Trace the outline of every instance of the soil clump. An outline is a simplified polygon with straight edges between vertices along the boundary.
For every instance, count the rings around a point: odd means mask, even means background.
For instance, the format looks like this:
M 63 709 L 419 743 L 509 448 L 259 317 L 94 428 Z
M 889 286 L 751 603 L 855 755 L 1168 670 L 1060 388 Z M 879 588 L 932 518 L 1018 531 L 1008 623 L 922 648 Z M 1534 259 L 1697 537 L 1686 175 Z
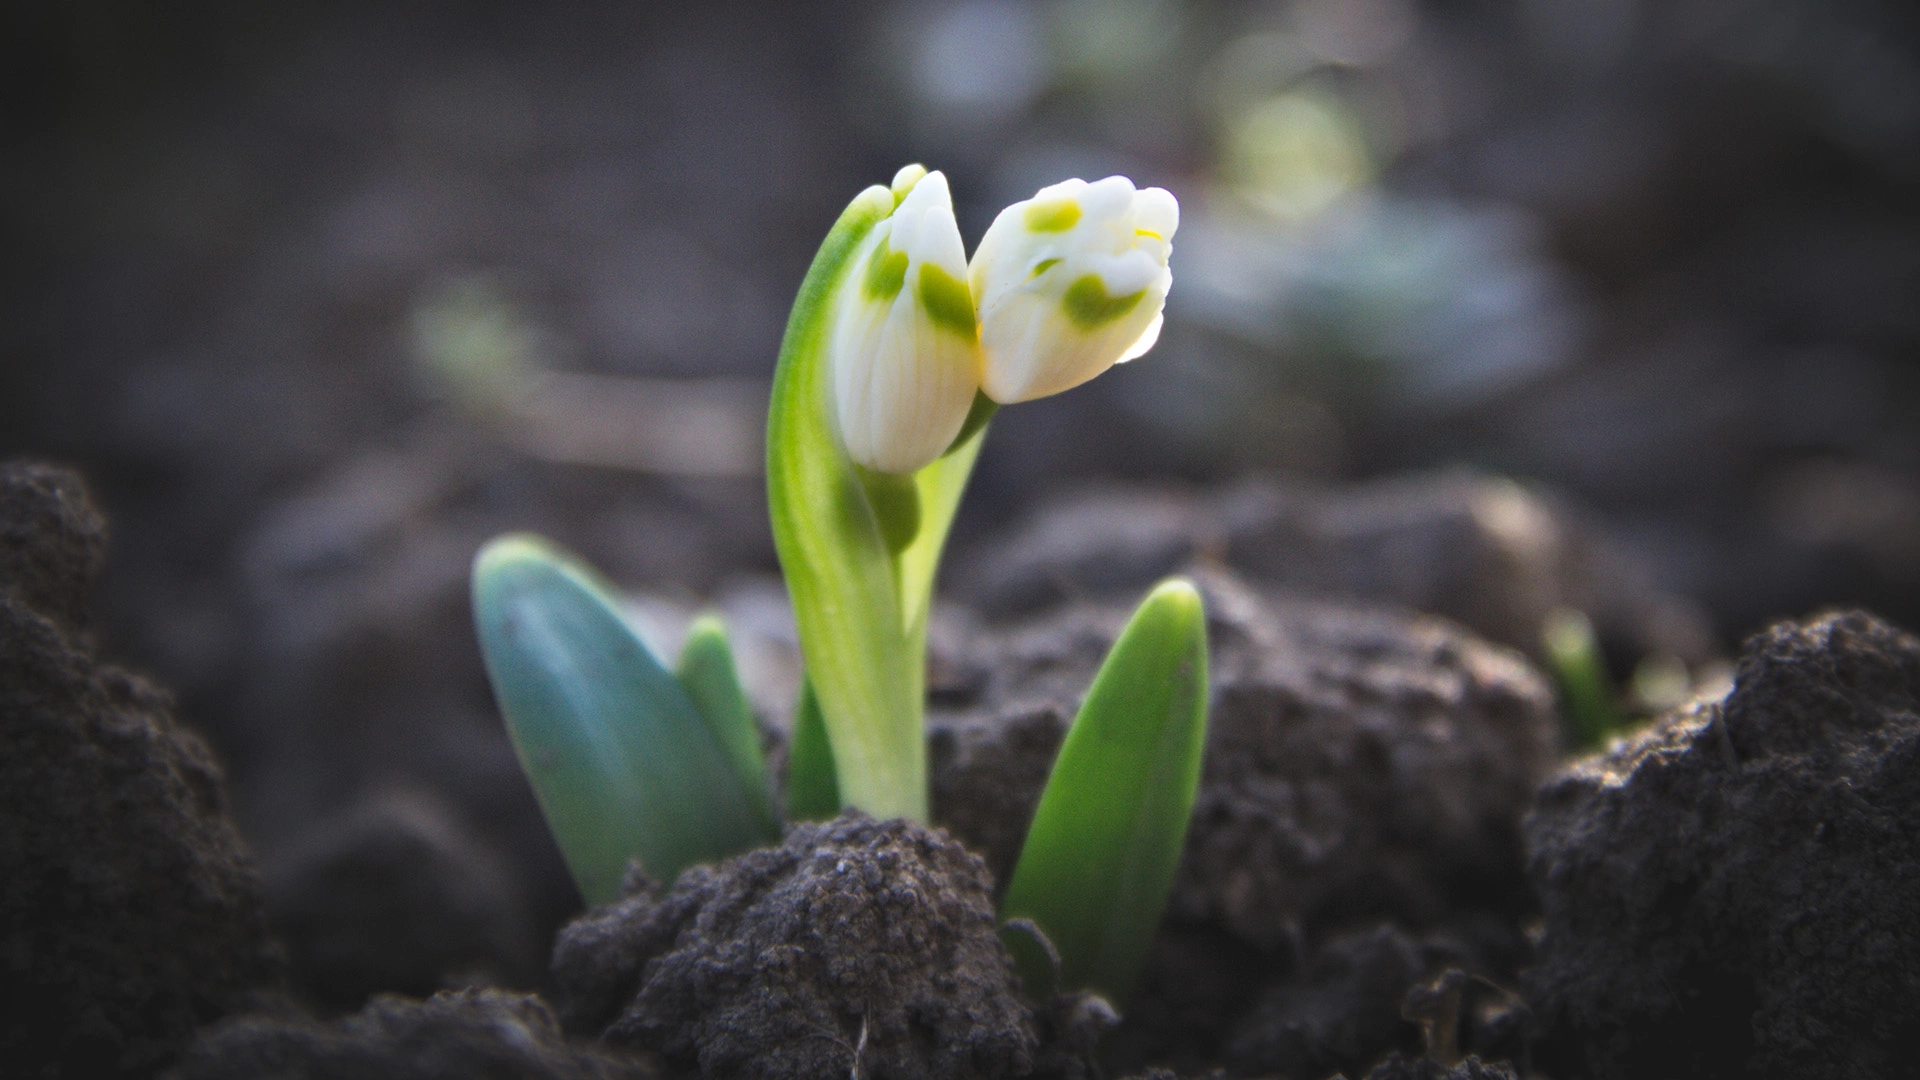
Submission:
M 698 1068 L 704 1077 L 763 1080 L 823 1080 L 851 1075 L 949 1080 L 1021 1076 L 1033 1069 L 1038 1048 L 1034 1016 L 1022 1000 L 1009 956 L 997 937 L 990 878 L 982 861 L 942 831 L 900 820 L 877 822 L 851 810 L 830 822 L 794 826 L 783 844 L 687 871 L 664 892 L 632 874 L 623 900 L 592 911 L 563 930 L 552 960 L 566 1027 L 608 1045 L 650 1051 L 677 1068 Z
M 253 1014 L 227 1021 L 203 1033 L 167 1080 L 651 1080 L 659 1073 L 640 1059 L 568 1042 L 550 1008 L 540 998 L 490 988 L 440 992 L 424 1002 L 380 994 L 356 1014 L 331 1024 L 293 1015 Z
M 351 1012 L 377 991 L 417 996 L 464 984 L 511 985 L 514 975 L 539 965 L 545 949 L 532 932 L 511 867 L 484 838 L 476 837 L 455 808 L 446 805 L 431 788 L 416 785 L 375 792 L 314 823 L 300 842 L 281 850 L 264 868 L 275 934 L 287 944 L 293 982 L 320 1007 Z
M 1525 660 L 1439 619 L 1257 594 L 1224 571 L 1195 568 L 1208 602 L 1213 691 L 1206 766 L 1167 924 L 1107 1052 L 1119 1070 L 1167 1059 L 1191 1069 L 1230 1055 L 1236 1068 L 1323 1075 L 1340 1067 L 1362 1069 L 1388 1051 L 1416 1047 L 1420 1031 L 1399 1012 L 1406 991 L 1453 966 L 1507 980 L 1528 955 L 1518 926 L 1529 910 L 1519 826 L 1535 788 L 1553 769 L 1559 738 L 1550 688 Z M 991 635 L 936 637 L 931 679 L 930 764 L 935 818 L 984 854 L 1000 881 L 1009 873 L 1054 754 L 1093 672 L 1128 614 L 1124 606 L 1084 603 Z
M 202 740 L 173 721 L 169 698 L 154 685 L 95 659 L 86 622 L 87 592 L 102 568 L 105 528 L 78 475 L 48 466 L 10 463 L 0 467 L 0 926 L 4 927 L 8 1008 L 0 1022 L 0 1056 L 10 1073 L 43 1077 L 147 1076 L 170 1060 L 198 1026 L 230 1012 L 278 975 L 277 953 L 268 942 L 259 883 L 251 859 L 229 815 L 222 773 Z
M 1107 487 L 1071 494 L 1044 506 L 990 543 L 961 554 L 953 571 L 958 590 L 994 620 L 1029 616 L 1078 599 L 1130 600 L 1159 578 L 1200 557 L 1224 564 L 1267 586 L 1310 597 L 1393 606 L 1445 617 L 1494 642 L 1540 657 L 1540 629 L 1550 610 L 1561 607 L 1584 611 L 1609 649 L 1630 660 L 1657 653 L 1697 664 L 1716 654 L 1709 618 L 1696 603 L 1660 587 L 1637 559 L 1564 498 L 1496 476 L 1457 469 L 1392 477 L 1366 484 L 1331 488 L 1258 476 L 1189 494 L 1166 489 Z
M 1920 1008 L 1920 726 L 1920 639 L 1856 611 L 1775 626 L 1746 643 L 1732 691 L 1723 699 L 1669 714 L 1609 752 L 1567 768 L 1544 790 L 1527 826 L 1530 875 L 1545 908 L 1538 963 L 1528 977 L 1529 996 L 1550 1028 L 1540 1059 L 1550 1073 L 1606 1078 L 1647 1076 L 1864 1078 L 1907 1075 L 1920 1049 L 1913 1018 Z

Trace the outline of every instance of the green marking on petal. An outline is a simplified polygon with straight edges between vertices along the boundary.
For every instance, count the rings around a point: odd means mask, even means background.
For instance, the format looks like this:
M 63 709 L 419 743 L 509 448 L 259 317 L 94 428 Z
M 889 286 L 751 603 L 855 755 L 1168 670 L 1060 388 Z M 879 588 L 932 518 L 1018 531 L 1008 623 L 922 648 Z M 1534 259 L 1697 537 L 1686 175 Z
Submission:
M 1121 297 L 1110 296 L 1098 275 L 1088 274 L 1075 280 L 1063 295 L 1063 306 L 1068 318 L 1083 331 L 1092 331 L 1127 314 L 1142 300 L 1147 291 L 1143 289 Z
M 977 333 L 977 322 L 972 298 L 967 284 L 934 264 L 926 263 L 921 266 L 918 291 L 923 306 L 933 322 L 966 338 L 973 339 Z
M 1051 258 L 1042 261 L 1036 264 L 1030 274 L 1030 278 L 1036 278 L 1042 274 L 1047 270 L 1063 261 L 1061 258 Z
M 1034 232 L 1061 232 L 1072 228 L 1080 219 L 1082 212 L 1077 202 L 1069 199 L 1046 203 L 1037 203 L 1029 206 L 1024 215 L 1024 222 L 1028 230 Z
M 902 289 L 910 260 L 905 252 L 894 252 L 882 241 L 869 258 L 864 276 L 863 291 L 869 298 L 883 302 L 892 300 Z

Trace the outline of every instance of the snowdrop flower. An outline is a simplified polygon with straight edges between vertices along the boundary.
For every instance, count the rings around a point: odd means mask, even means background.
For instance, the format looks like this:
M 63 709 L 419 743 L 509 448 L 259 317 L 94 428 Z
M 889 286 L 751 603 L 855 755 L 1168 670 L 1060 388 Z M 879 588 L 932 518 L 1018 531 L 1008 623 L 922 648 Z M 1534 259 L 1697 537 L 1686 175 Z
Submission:
M 983 361 L 982 387 L 988 398 L 1009 405 L 1065 391 L 1149 350 L 1159 336 L 1165 299 L 1172 280 L 1168 262 L 1179 213 L 1176 199 L 1163 188 L 1136 190 L 1128 178 L 1115 176 L 1090 184 L 1076 178 L 1044 188 L 1033 198 L 1005 208 L 991 224 L 970 264 L 969 281 L 979 318 Z
M 850 269 L 836 299 L 830 334 L 833 396 L 840 433 L 848 456 L 857 464 L 881 473 L 909 474 L 934 461 L 949 448 L 963 424 L 979 385 L 980 355 L 975 311 L 966 281 L 967 264 L 945 176 L 914 165 L 901 170 L 892 184 L 897 206 L 890 216 L 876 225 L 849 262 Z

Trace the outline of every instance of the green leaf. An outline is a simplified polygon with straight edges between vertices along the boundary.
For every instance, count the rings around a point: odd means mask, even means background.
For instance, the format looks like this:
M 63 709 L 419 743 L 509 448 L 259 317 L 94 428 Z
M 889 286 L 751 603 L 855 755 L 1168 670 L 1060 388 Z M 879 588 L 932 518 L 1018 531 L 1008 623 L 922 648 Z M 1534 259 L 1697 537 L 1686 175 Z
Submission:
M 494 539 L 477 555 L 473 578 L 473 606 L 483 657 L 512 742 L 570 870 L 590 905 L 615 900 L 627 860 L 635 857 L 654 878 L 669 883 L 688 865 L 722 858 L 777 839 L 735 766 L 687 695 L 634 633 L 609 592 L 590 570 L 535 536 L 515 535 Z
M 1004 919 L 1031 918 L 1058 951 L 1065 990 L 1092 989 L 1120 1001 L 1131 987 L 1158 925 L 1177 868 L 1198 783 L 1206 735 L 1207 653 L 1204 608 L 1197 590 L 1185 579 L 1169 579 L 1151 591 L 1108 654 L 1064 742 L 1039 803 L 1003 904 Z M 1028 987 L 1045 986 L 1049 973 L 1035 969 L 1034 949 L 1015 952 Z
M 904 817 L 927 820 L 926 759 L 922 730 L 924 670 L 904 623 L 892 554 L 859 477 L 839 446 L 830 417 L 830 319 L 834 296 L 852 278 L 851 258 L 863 238 L 895 208 L 892 191 L 876 185 L 860 193 L 830 231 L 801 286 L 782 344 L 769 409 L 767 482 L 771 525 L 795 614 L 804 663 L 832 745 L 841 798 L 879 818 Z M 924 542 L 925 525 L 916 531 L 915 544 Z
M 1563 729 L 1570 749 L 1580 753 L 1600 747 L 1626 726 L 1615 704 L 1611 681 L 1592 626 L 1583 613 L 1567 608 L 1557 608 L 1548 613 L 1542 629 L 1542 641 L 1560 692 Z
M 1014 918 L 1006 921 L 999 927 L 999 936 L 1013 958 L 1024 987 L 1033 1001 L 1045 1003 L 1059 994 L 1060 957 L 1050 940 L 1030 918 Z
M 803 681 L 801 695 L 798 701 L 789 749 L 787 788 L 787 809 L 789 822 L 824 821 L 836 817 L 841 805 L 832 752 L 817 700 L 810 683 Z
M 740 684 L 724 624 L 716 615 L 702 615 L 691 625 L 674 675 L 729 760 L 754 803 L 768 834 L 778 836 L 759 727 Z

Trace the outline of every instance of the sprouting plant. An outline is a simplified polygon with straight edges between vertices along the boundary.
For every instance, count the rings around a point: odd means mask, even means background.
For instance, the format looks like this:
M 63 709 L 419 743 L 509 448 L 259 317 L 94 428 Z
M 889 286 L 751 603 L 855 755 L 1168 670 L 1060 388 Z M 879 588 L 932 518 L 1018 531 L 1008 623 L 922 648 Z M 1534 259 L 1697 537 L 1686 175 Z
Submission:
M 856 197 L 829 233 L 799 289 L 776 369 L 768 425 L 767 482 L 773 532 L 798 627 L 805 676 L 790 743 L 787 818 L 823 819 L 850 805 L 879 817 L 928 818 L 924 709 L 926 628 L 941 550 L 995 410 L 1071 388 L 1149 349 L 1158 337 L 1179 207 L 1164 189 L 1137 190 L 1125 177 L 1059 183 L 1001 212 L 967 261 L 944 176 L 913 165 Z M 662 882 L 688 866 L 778 839 L 758 740 L 722 628 L 710 621 L 697 626 L 671 675 L 619 615 L 617 603 L 590 571 L 540 541 L 516 535 L 491 542 L 475 562 L 474 605 L 484 656 L 518 754 L 582 892 L 594 904 L 612 899 L 629 857 Z M 1207 652 L 1202 599 L 1190 583 L 1174 578 L 1150 592 L 1104 661 L 1057 758 L 1004 901 L 1009 943 L 1029 987 L 1127 992 L 1166 904 L 1197 787 L 1206 726 Z
M 1568 750 L 1578 753 L 1598 748 L 1628 727 L 1616 704 L 1613 687 L 1593 627 L 1585 615 L 1571 608 L 1559 607 L 1549 612 L 1543 624 L 1541 638 L 1561 698 L 1562 724 Z

